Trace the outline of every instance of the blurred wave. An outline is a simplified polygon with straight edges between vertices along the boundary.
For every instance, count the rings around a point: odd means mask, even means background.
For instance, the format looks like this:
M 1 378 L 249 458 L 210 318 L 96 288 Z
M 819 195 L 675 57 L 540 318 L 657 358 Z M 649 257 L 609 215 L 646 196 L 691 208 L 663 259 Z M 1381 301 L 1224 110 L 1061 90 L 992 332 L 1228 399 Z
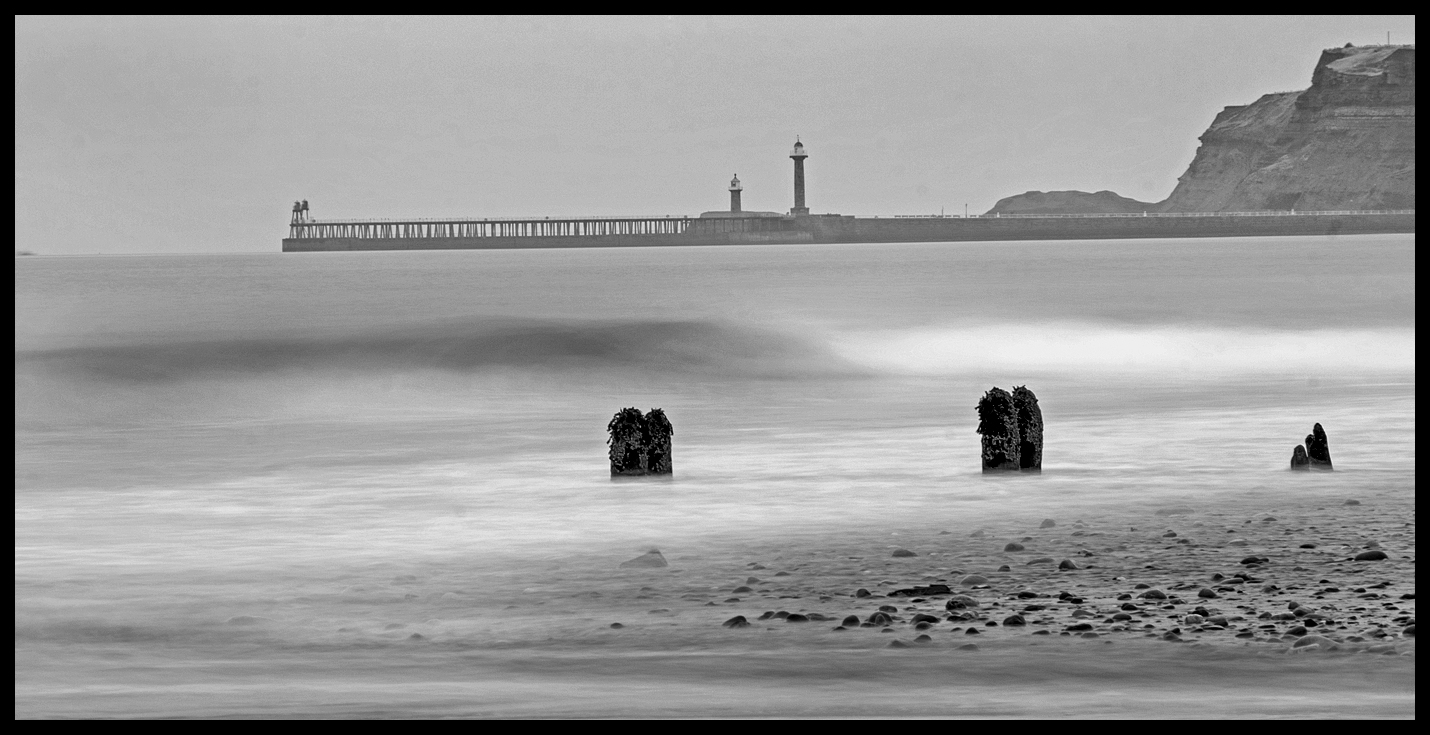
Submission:
M 1226 329 L 1203 327 L 1139 327 L 1069 322 L 1043 324 L 1003 323 L 858 332 L 839 337 L 833 346 L 845 360 L 885 372 L 915 375 L 967 374 L 990 370 L 1034 374 L 1142 373 L 1161 378 L 1179 375 L 1217 377 L 1279 373 L 1323 374 L 1415 371 L 1415 333 L 1413 328 L 1316 330 Z
M 161 382 L 214 377 L 247 377 L 283 371 L 373 371 L 423 369 L 469 373 L 495 369 L 558 371 L 634 371 L 763 378 L 854 375 L 869 372 L 841 358 L 819 341 L 765 328 L 714 321 L 582 320 L 508 320 L 435 325 L 357 334 L 251 338 L 220 341 L 159 341 L 124 345 L 16 352 L 17 372 L 60 373 L 116 382 Z

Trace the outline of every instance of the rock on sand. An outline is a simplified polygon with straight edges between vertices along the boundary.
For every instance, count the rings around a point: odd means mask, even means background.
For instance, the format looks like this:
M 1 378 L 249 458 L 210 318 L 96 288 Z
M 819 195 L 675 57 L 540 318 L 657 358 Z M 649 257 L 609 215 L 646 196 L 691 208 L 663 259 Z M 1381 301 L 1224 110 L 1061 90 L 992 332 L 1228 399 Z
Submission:
M 643 555 L 624 562 L 619 565 L 620 568 L 648 568 L 667 567 L 668 563 L 659 551 L 653 549 Z

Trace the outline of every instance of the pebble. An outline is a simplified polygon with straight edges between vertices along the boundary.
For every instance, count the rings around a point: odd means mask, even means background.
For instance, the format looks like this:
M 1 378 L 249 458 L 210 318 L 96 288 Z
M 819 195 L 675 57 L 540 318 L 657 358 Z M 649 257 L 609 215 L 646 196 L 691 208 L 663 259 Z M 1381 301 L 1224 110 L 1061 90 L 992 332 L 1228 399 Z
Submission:
M 919 596 L 927 596 L 951 594 L 952 590 L 947 585 L 939 584 L 934 584 L 923 587 L 919 587 L 900 589 L 889 593 L 889 597 L 902 596 L 906 596 L 910 597 Z
M 786 576 L 791 576 L 789 572 L 783 571 L 781 571 L 776 573 L 773 575 L 777 577 Z
M 969 644 L 964 644 L 957 647 L 957 650 L 975 651 L 980 649 L 977 645 L 972 643 L 967 643 Z
M 855 596 L 857 598 L 862 598 L 871 596 L 871 593 L 867 589 L 861 588 L 856 591 Z
M 1337 642 L 1329 638 L 1318 635 L 1306 635 L 1293 643 L 1291 648 L 1302 648 L 1312 646 L 1317 646 L 1324 650 L 1332 650 L 1338 648 Z
M 752 588 L 748 586 L 739 586 L 732 590 L 732 593 L 738 594 L 741 593 L 753 592 Z
M 966 635 L 977 635 L 981 632 L 975 627 L 969 627 L 964 631 Z
M 1372 550 L 1360 553 L 1355 556 L 1355 561 L 1366 561 L 1383 560 L 1388 559 L 1388 555 L 1384 552 L 1379 550 Z
M 785 619 L 787 623 L 797 623 L 808 622 L 812 619 L 806 615 L 798 614 L 790 614 Z
M 1058 568 L 1061 570 L 1077 570 L 1081 568 L 1076 563 L 1069 559 L 1065 559 L 1059 562 Z
M 751 576 L 752 577 L 748 577 L 745 583 L 746 585 L 750 585 L 757 584 L 761 582 L 761 580 L 755 577 Z
M 722 625 L 727 628 L 738 628 L 749 627 L 750 624 L 744 616 L 735 616 L 725 621 Z
M 1138 596 L 1139 598 L 1152 599 L 1167 599 L 1167 595 L 1163 592 L 1157 589 L 1148 589 L 1139 595 Z
M 235 616 L 224 621 L 229 625 L 241 626 L 263 624 L 261 623 L 272 622 L 270 618 L 255 616 Z
M 989 580 L 984 576 L 976 574 L 971 574 L 965 576 L 959 580 L 959 584 L 963 586 L 971 586 L 987 584 Z
M 1353 499 L 1348 499 L 1342 504 L 1349 506 L 1360 505 L 1360 501 Z
M 945 606 L 946 610 L 952 611 L 978 607 L 979 603 L 976 599 L 966 595 L 957 595 L 948 600 Z
M 1039 557 L 1026 562 L 1027 565 L 1046 564 L 1050 564 L 1056 561 L 1051 557 Z
M 1198 597 L 1208 599 L 1220 597 L 1219 595 L 1212 589 L 1204 587 L 1198 591 Z
M 1056 522 L 1052 519 L 1046 519 L 1041 522 L 1040 527 L 1041 529 L 1051 528 L 1056 526 Z
M 900 640 L 896 639 L 889 642 L 886 647 L 891 648 L 907 648 L 909 645 Z
M 650 568 L 667 567 L 668 563 L 659 551 L 653 549 L 645 554 L 621 563 L 619 568 Z
M 918 636 L 914 639 L 914 643 L 919 644 L 924 644 L 932 642 L 932 637 L 926 634 Z
M 1011 571 L 1011 566 L 1004 564 L 999 567 L 997 571 L 1002 572 L 1007 572 Z
M 841 625 L 846 626 L 854 627 L 859 625 L 860 621 L 858 617 L 854 615 L 848 615 L 841 621 Z
M 1005 618 L 1003 621 L 1003 626 L 1022 626 L 1026 625 L 1026 620 L 1021 614 L 1015 614 Z
M 620 629 L 626 627 L 622 623 L 617 622 L 610 624 L 609 628 L 616 629 Z
M 893 557 L 914 557 L 918 555 L 916 553 L 904 548 L 900 548 L 895 550 L 892 554 Z
M 1014 542 L 1010 542 L 1005 545 L 1004 550 L 1006 552 L 1014 552 L 1023 551 L 1025 547 L 1022 544 Z
M 1175 531 L 1169 530 L 1162 535 L 1165 538 L 1175 537 L 1178 535 Z

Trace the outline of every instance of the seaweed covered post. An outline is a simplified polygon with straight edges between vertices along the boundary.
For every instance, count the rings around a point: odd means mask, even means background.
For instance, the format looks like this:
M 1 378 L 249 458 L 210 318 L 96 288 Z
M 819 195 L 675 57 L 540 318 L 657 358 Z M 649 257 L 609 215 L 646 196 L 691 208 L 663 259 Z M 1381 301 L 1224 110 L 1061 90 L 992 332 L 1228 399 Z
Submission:
M 1020 433 L 1018 462 L 1019 470 L 1040 472 L 1043 449 L 1043 422 L 1035 394 L 1024 386 L 1013 388 L 1012 397 L 1017 417 L 1017 425 Z
M 1313 428 L 1313 433 L 1306 438 L 1306 452 L 1308 456 L 1310 469 L 1329 470 L 1333 469 L 1329 453 L 1327 436 L 1320 424 L 1316 423 Z
M 1293 455 L 1291 459 L 1290 466 L 1290 470 L 1299 470 L 1310 471 L 1310 460 L 1305 450 L 1302 445 L 1296 445 L 1293 450 Z
M 611 471 L 612 476 L 631 475 L 646 475 L 645 432 L 646 419 L 638 409 L 631 407 L 622 409 L 616 413 L 608 425 L 610 436 L 608 441 Z
M 661 408 L 653 408 L 645 415 L 645 436 L 646 469 L 649 474 L 668 475 L 673 473 L 672 458 L 672 443 L 673 427 Z
M 986 472 L 1007 470 L 1016 471 L 1020 470 L 1020 437 L 1017 412 L 1012 397 L 1004 390 L 994 387 L 983 396 L 977 407 L 980 420 L 977 432 L 982 435 L 982 471 Z

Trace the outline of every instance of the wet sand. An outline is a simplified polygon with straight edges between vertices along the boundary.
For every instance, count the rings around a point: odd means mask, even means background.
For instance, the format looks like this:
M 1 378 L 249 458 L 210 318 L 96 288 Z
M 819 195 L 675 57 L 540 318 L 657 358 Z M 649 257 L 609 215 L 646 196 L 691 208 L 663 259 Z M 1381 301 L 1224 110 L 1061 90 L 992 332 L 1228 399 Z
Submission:
M 1323 485 L 1302 495 L 1226 494 L 1202 502 L 1124 504 L 1119 507 L 1010 510 L 1004 517 L 827 536 L 806 532 L 778 539 L 706 540 L 687 549 L 662 548 L 666 568 L 622 568 L 619 553 L 546 557 L 476 576 L 457 562 L 374 564 L 341 580 L 288 586 L 288 592 L 196 629 L 168 627 L 164 640 L 145 640 L 140 622 L 126 633 L 96 631 L 85 648 L 17 646 L 17 668 L 29 672 L 17 689 L 17 715 L 153 716 L 480 717 L 1389 717 L 1414 717 L 1414 509 L 1410 487 L 1358 491 L 1353 498 Z M 75 678 L 76 656 L 96 657 L 103 665 Z M 1354 561 L 1356 554 L 1383 550 L 1384 560 Z M 890 620 L 866 625 L 882 609 Z M 749 626 L 724 626 L 739 615 Z M 897 595 L 916 586 L 933 592 Z

